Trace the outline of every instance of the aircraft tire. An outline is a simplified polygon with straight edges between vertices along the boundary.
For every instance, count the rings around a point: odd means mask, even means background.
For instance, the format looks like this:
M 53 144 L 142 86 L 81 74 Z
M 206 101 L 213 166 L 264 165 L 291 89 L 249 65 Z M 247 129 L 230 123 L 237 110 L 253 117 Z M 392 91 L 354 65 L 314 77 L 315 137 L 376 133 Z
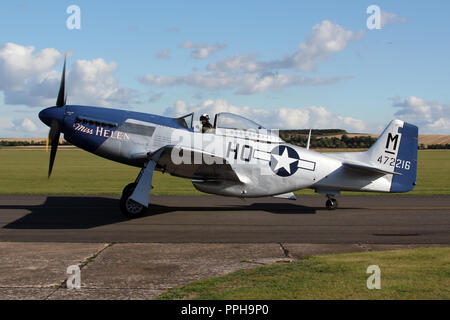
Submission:
M 132 194 L 134 190 L 136 187 L 136 183 L 129 183 L 123 190 L 122 195 L 120 201 L 120 207 L 122 214 L 131 219 L 136 218 L 143 216 L 144 213 L 146 208 L 142 205 L 128 198 L 132 195 Z
M 331 198 L 326 201 L 326 206 L 328 210 L 336 210 L 338 206 L 338 203 L 336 199 L 332 198 Z

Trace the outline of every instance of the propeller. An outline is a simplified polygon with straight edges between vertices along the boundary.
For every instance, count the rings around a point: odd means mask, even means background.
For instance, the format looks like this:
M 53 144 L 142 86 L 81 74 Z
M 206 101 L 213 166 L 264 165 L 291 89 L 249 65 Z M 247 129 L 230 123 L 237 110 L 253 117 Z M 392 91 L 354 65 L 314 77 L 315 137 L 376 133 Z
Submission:
M 47 151 L 50 144 L 50 158 L 48 174 L 48 178 L 50 178 L 52 171 L 59 143 L 60 136 L 61 130 L 61 125 L 59 121 L 53 118 L 50 128 L 48 137 L 46 143 L 46 147 Z M 56 103 L 56 107 L 64 107 L 66 104 L 65 81 L 66 65 L 66 58 L 65 56 L 63 70 L 61 78 L 60 87 Z

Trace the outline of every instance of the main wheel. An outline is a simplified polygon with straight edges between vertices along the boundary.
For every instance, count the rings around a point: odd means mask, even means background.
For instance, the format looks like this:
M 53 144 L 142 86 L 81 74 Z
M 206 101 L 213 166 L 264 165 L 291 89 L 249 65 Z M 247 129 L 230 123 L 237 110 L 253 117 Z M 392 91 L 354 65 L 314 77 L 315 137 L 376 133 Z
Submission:
M 121 211 L 126 217 L 131 218 L 136 218 L 140 217 L 144 214 L 145 210 L 144 206 L 130 199 L 130 197 L 134 191 L 136 187 L 136 183 L 130 183 L 123 189 L 122 196 L 120 200 L 120 207 Z
M 338 204 L 337 200 L 333 198 L 329 198 L 326 202 L 326 206 L 328 210 L 333 210 L 337 209 L 338 205 Z

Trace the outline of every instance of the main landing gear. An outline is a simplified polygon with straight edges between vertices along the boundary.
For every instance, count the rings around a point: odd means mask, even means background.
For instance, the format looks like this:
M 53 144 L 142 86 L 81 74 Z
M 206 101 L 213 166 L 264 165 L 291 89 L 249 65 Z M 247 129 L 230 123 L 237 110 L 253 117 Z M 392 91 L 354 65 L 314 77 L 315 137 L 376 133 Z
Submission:
M 123 189 L 122 196 L 120 200 L 120 207 L 121 211 L 126 217 L 131 218 L 137 218 L 142 216 L 145 212 L 146 208 L 148 208 L 153 172 L 157 163 L 154 159 L 150 159 L 148 163 L 141 170 L 135 182 L 129 184 Z M 158 159 L 160 154 L 159 152 L 156 159 Z
M 338 207 L 338 203 L 336 199 L 332 197 L 334 196 L 332 195 L 327 195 L 328 200 L 326 202 L 326 208 L 329 210 L 336 210 Z

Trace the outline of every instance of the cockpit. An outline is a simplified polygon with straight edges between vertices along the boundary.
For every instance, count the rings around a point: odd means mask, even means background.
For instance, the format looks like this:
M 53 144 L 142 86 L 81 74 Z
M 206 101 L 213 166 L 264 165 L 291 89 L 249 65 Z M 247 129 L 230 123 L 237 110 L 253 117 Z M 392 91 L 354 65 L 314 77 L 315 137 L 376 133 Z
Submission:
M 264 129 L 261 125 L 251 120 L 235 114 L 229 113 L 223 112 L 225 113 L 220 113 L 215 116 L 214 128 L 231 129 L 235 130 L 256 131 Z
M 225 129 L 242 130 L 248 131 L 249 130 L 257 131 L 265 128 L 263 126 L 251 120 L 241 116 L 227 112 L 223 112 L 215 115 L 213 127 L 214 129 L 219 128 Z M 184 116 L 177 119 L 177 123 L 182 127 L 188 129 L 194 129 L 194 113 L 189 114 Z
M 239 115 L 227 112 L 223 112 L 215 115 L 213 124 L 211 129 L 206 132 L 208 133 L 225 136 L 235 136 L 251 138 L 254 138 L 259 135 L 263 140 L 277 142 L 280 140 L 282 141 L 279 137 L 278 130 L 274 130 L 266 129 L 261 125 L 252 120 Z M 196 124 L 194 120 L 194 112 L 177 119 L 178 124 L 184 128 L 197 132 L 201 132 L 202 127 L 201 123 Z

